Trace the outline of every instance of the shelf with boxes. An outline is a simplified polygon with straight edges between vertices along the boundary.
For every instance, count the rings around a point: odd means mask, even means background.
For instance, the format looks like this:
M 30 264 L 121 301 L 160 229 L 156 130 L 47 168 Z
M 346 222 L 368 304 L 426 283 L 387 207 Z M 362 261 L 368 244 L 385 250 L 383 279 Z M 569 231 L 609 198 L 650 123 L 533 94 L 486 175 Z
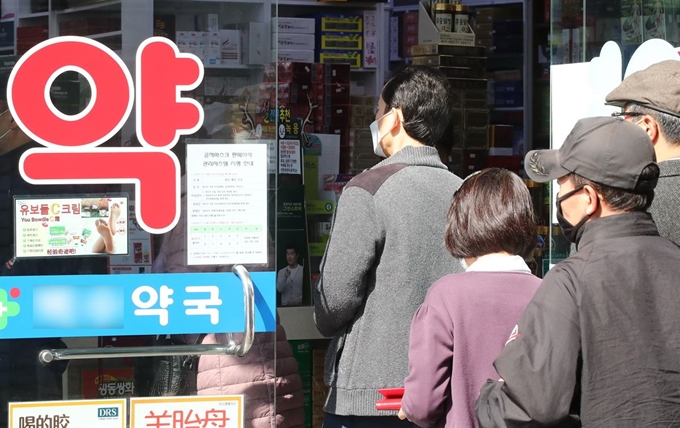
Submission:
M 302 8 L 297 5 L 278 5 L 279 16 L 273 18 L 273 24 L 278 26 L 272 28 L 272 48 L 277 50 L 278 60 L 291 60 L 307 62 L 332 63 L 349 63 L 352 69 L 377 69 L 378 61 L 379 32 L 378 28 L 379 10 L 375 4 L 367 3 L 361 8 L 343 8 L 341 12 L 334 8 L 327 12 L 322 10 L 310 14 L 309 8 Z

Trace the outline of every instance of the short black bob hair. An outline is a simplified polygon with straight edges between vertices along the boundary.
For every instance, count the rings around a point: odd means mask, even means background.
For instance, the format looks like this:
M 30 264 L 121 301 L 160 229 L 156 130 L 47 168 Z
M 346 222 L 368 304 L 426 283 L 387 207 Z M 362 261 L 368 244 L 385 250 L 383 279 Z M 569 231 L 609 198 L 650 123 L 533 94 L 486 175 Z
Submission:
M 535 215 L 529 190 L 521 178 L 508 170 L 499 168 L 488 168 L 467 178 L 455 194 L 448 214 L 445 238 L 447 249 L 456 258 L 474 258 L 493 253 L 503 252 L 529 259 L 532 255 L 537 243 L 537 233 Z

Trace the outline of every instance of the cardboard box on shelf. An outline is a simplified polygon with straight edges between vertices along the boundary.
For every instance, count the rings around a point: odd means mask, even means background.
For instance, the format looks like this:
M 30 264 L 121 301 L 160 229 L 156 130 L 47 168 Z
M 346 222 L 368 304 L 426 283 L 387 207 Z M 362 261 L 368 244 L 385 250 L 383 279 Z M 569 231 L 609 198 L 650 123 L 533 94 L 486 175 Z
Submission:
M 488 149 L 488 134 L 487 127 L 480 127 L 466 128 L 464 132 L 464 147 L 467 149 Z
M 354 34 L 324 33 L 320 35 L 320 44 L 319 48 L 325 50 L 361 50 L 363 47 L 363 36 L 360 34 Z
M 466 90 L 485 91 L 485 98 L 486 96 L 487 81 L 484 79 L 471 79 L 451 78 L 447 78 L 453 90 Z
M 403 13 L 403 22 L 406 24 L 417 24 L 418 22 L 418 12 L 416 11 L 408 11 Z
M 272 17 L 272 34 L 281 33 L 291 33 L 314 34 L 316 23 L 314 18 L 303 18 L 281 17 Z
M 376 38 L 380 36 L 378 24 L 378 10 L 365 10 L 363 13 L 363 32 L 364 38 L 371 37 L 376 37 Z
M 175 42 L 175 15 L 158 14 L 154 14 L 153 37 L 164 37 L 169 39 Z
M 273 34 L 272 37 L 272 47 L 276 46 L 280 49 L 293 50 L 315 50 L 315 36 L 312 34 L 282 33 L 277 36 Z
M 472 28 L 468 25 L 469 32 L 467 33 L 439 32 L 427 11 L 426 4 L 427 0 L 419 2 L 418 45 L 429 44 L 437 44 L 463 46 L 475 46 L 475 34 Z
M 220 28 L 218 14 L 211 13 L 207 14 L 200 14 L 194 16 L 194 25 L 197 31 L 206 32 L 210 32 L 219 31 Z
M 330 32 L 353 33 L 363 33 L 363 17 L 359 15 L 331 14 L 322 14 L 317 16 L 317 20 L 318 24 L 317 27 L 320 32 Z
M 492 23 L 499 21 L 512 20 L 521 20 L 523 19 L 521 7 L 493 6 L 495 7 L 480 7 L 475 9 L 475 21 L 477 24 Z
M 493 23 L 494 37 L 496 38 L 515 37 L 523 35 L 523 28 L 524 24 L 523 20 L 505 20 L 501 21 L 494 21 Z
M 467 174 L 486 168 L 488 164 L 488 150 L 484 148 L 480 149 L 473 149 L 465 148 L 463 151 L 463 165 L 465 170 Z
M 363 55 L 362 64 L 364 68 L 376 68 L 378 61 L 378 51 L 379 41 L 378 37 L 364 37 L 363 50 Z
M 399 44 L 399 20 L 398 16 L 390 16 L 389 42 L 389 61 L 396 61 L 400 59 Z
M 416 65 L 420 65 L 454 67 L 480 67 L 485 68 L 487 63 L 487 57 L 481 57 L 457 56 L 441 55 L 431 55 L 427 56 L 415 56 L 412 61 L 412 64 Z
M 477 66 L 475 67 L 441 67 L 441 66 L 437 68 L 446 76 L 452 78 L 469 78 L 473 79 L 478 78 L 483 78 L 485 74 L 485 68 Z
M 316 84 L 315 91 L 316 99 L 319 106 L 334 105 L 350 105 L 350 85 L 332 84 Z
M 267 56 L 265 39 L 266 25 L 264 22 L 250 22 L 242 25 L 239 28 L 241 39 L 242 63 L 247 65 L 262 64 L 270 60 Z
M 44 24 L 45 25 L 39 25 L 21 26 L 16 28 L 16 34 L 17 40 L 35 38 L 42 39 L 44 40 L 48 38 L 48 25 Z
M 240 42 L 241 36 L 238 30 L 224 30 L 219 30 L 221 49 L 221 64 L 241 64 L 241 49 Z
M 222 40 L 221 35 L 218 31 L 208 32 L 207 49 L 204 50 L 205 55 L 203 59 L 204 64 L 212 65 L 216 65 L 221 64 L 222 49 L 221 44 Z
M 420 44 L 412 47 L 412 52 L 414 57 L 418 56 L 435 55 L 463 56 L 480 57 L 485 57 L 486 53 L 484 48 L 473 46 L 465 46 L 449 45 L 437 43 L 430 43 Z
M 347 64 L 317 64 L 313 64 L 313 72 L 312 79 L 313 83 L 324 84 L 344 84 L 342 85 L 350 84 L 351 80 L 350 66 Z
M 315 50 L 299 50 L 279 49 L 277 50 L 271 50 L 272 58 L 277 58 L 278 61 L 283 62 L 298 62 L 313 63 L 315 59 Z
M 351 105 L 351 115 L 353 118 L 356 117 L 360 117 L 364 116 L 366 109 L 365 111 L 365 106 L 361 105 Z M 371 111 L 369 114 L 372 113 Z
M 509 125 L 503 125 L 493 124 L 488 127 L 488 142 L 489 147 L 494 148 L 508 148 L 512 149 L 513 135 L 513 126 Z
M 328 51 L 320 50 L 319 53 L 319 62 L 324 64 L 341 63 L 346 64 L 350 64 L 351 68 L 361 68 L 362 62 L 362 56 L 361 52 L 357 51 Z

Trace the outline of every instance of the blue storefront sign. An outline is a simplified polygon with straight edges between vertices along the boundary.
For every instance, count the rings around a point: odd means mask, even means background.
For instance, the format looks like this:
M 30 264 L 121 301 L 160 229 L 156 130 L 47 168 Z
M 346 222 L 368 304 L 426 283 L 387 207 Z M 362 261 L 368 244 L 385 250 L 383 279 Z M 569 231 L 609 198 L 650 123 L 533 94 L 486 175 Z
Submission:
M 106 336 L 242 332 L 244 328 L 244 298 L 241 280 L 234 273 L 219 273 L 42 276 L 0 277 L 0 339 L 19 338 Z M 255 299 L 255 332 L 270 332 L 276 329 L 275 295 L 275 272 L 252 272 L 251 277 L 254 283 Z

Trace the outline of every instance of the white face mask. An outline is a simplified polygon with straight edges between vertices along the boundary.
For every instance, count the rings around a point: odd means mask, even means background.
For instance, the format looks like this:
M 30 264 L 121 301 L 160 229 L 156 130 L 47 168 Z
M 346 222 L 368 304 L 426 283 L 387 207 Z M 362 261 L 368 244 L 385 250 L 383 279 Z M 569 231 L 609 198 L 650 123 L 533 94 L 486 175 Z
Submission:
M 469 267 L 465 260 L 466 259 L 460 258 L 462 259 L 459 259 L 461 266 L 466 272 Z
M 380 142 L 384 136 L 380 136 L 378 124 L 384 117 L 393 112 L 392 110 L 381 117 L 371 123 L 369 127 L 371 132 L 374 151 L 375 154 L 381 157 L 386 158 L 387 156 L 384 152 L 380 144 Z

